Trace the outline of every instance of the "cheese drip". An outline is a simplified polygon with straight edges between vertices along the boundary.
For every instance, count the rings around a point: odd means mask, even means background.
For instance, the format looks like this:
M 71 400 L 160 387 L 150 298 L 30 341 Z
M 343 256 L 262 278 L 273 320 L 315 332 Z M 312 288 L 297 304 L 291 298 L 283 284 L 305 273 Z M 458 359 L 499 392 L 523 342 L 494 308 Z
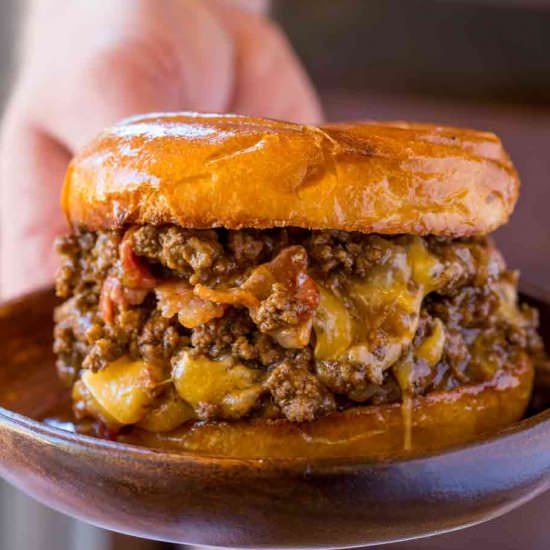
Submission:
M 415 360 L 420 359 L 431 366 L 436 365 L 442 355 L 445 335 L 443 325 L 439 323 L 433 333 L 417 351 L 417 357 L 413 356 L 409 351 L 418 327 L 422 302 L 425 296 L 443 286 L 443 264 L 427 250 L 423 240 L 418 237 L 404 237 L 393 242 L 381 239 L 387 252 L 383 261 L 372 268 L 364 279 L 355 279 L 344 289 L 331 289 L 318 284 L 320 293 L 320 304 L 313 321 L 316 338 L 315 355 L 319 376 L 323 379 L 323 361 L 345 362 L 354 365 L 362 365 L 374 383 L 381 384 L 386 370 L 392 368 L 402 392 L 402 408 L 405 431 L 404 448 L 411 448 L 412 412 L 412 402 Z

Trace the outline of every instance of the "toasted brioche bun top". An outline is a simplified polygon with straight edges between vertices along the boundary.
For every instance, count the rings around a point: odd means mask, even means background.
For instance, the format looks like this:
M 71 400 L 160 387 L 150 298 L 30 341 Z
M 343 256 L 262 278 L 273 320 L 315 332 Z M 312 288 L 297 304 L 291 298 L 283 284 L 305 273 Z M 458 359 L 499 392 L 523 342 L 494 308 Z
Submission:
M 231 115 L 168 113 L 134 117 L 104 131 L 72 161 L 65 179 L 62 204 L 70 224 L 94 230 L 120 227 L 126 223 L 147 224 L 171 223 L 188 228 L 224 227 L 230 229 L 294 226 L 312 229 L 336 229 L 369 233 L 462 236 L 488 233 L 507 221 L 517 199 L 519 184 L 516 172 L 500 141 L 494 134 L 458 128 L 400 122 L 380 123 L 376 122 L 331 124 L 317 127 Z

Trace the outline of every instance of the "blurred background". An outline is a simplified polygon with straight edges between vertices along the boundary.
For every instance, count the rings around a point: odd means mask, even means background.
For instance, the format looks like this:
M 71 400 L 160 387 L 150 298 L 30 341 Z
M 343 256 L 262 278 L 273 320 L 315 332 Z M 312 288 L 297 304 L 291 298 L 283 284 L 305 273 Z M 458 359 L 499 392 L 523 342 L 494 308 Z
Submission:
M 550 289 L 550 261 L 546 255 L 550 241 L 550 186 L 547 181 L 550 169 L 550 0 L 273 0 L 272 15 L 285 29 L 320 92 L 327 119 L 405 119 L 453 124 L 494 131 L 501 136 L 522 177 L 523 195 L 510 224 L 498 232 L 497 237 L 510 265 L 520 268 L 524 280 Z M 46 509 L 4 484 L 0 486 L 0 550 L 84 549 L 107 550 L 174 547 L 111 534 L 69 519 Z M 520 548 L 541 550 L 549 547 L 550 497 L 546 496 L 505 517 L 475 528 L 414 543 L 402 543 L 392 547 L 401 550 L 412 548 L 458 548 L 513 550 Z M 19 21 L 25 5 L 21 0 L 0 0 L 0 110 L 9 91 L 16 64 Z

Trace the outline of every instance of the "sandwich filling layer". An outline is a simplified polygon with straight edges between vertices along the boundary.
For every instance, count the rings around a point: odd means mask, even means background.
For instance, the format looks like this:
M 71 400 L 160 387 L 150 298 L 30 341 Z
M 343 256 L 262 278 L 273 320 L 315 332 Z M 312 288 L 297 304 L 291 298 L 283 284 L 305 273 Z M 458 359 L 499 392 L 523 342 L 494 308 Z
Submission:
M 528 355 L 538 354 L 541 348 L 535 310 L 517 304 L 517 275 L 507 269 L 489 238 L 447 239 L 433 237 L 369 235 L 339 231 L 311 231 L 293 228 L 268 230 L 188 230 L 173 226 L 141 225 L 117 231 L 80 231 L 57 242 L 62 261 L 57 277 L 57 294 L 65 300 L 55 311 L 55 349 L 59 374 L 73 389 L 74 412 L 79 420 L 89 420 L 112 434 L 131 424 L 155 432 L 169 431 L 189 421 L 235 420 L 254 417 L 302 422 L 354 406 L 405 402 L 413 397 L 486 381 Z

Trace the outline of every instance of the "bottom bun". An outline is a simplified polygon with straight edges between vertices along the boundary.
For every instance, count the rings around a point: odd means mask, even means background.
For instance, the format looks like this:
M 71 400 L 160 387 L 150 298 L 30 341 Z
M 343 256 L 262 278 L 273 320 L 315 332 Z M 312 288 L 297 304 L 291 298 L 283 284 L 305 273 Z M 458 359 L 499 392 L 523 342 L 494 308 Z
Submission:
M 403 453 L 406 439 L 406 411 L 400 403 L 386 405 L 357 407 L 321 418 L 309 423 L 296 424 L 285 420 L 256 419 L 232 422 L 193 422 L 168 433 L 155 433 L 134 429 L 120 440 L 153 448 L 238 458 L 276 458 L 377 457 Z M 415 399 L 410 409 L 410 438 L 412 452 L 437 450 L 450 445 L 467 442 L 500 429 L 522 418 L 529 403 L 534 375 L 532 362 L 524 356 L 517 364 L 497 373 L 493 379 L 482 384 L 465 386 L 442 392 L 434 392 Z

